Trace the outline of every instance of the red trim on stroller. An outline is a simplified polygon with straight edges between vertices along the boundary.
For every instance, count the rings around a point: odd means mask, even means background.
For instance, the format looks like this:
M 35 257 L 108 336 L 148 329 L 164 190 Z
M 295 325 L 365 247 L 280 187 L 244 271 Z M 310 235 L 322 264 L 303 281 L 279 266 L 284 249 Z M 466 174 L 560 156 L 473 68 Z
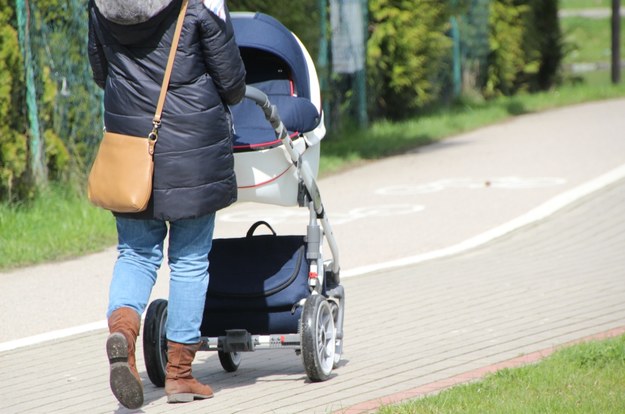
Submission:
M 276 140 L 255 144 L 238 145 L 234 145 L 233 148 L 235 151 L 242 152 L 246 150 L 256 150 L 276 147 L 282 144 L 281 139 L 276 139 Z M 301 134 L 297 131 L 290 134 L 290 138 L 293 139 Z
M 289 171 L 293 166 L 293 164 L 290 164 L 284 171 L 277 176 L 266 181 L 257 184 L 246 186 L 240 186 L 236 188 L 241 189 L 246 189 L 260 187 L 264 185 L 269 184 L 275 181 L 276 181 Z

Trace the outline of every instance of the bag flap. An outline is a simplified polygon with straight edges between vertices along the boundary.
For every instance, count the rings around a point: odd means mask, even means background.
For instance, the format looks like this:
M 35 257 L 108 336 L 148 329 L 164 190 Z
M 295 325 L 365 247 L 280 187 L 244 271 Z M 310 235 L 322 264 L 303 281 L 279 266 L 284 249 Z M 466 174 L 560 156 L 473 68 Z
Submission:
M 305 245 L 304 236 L 288 236 L 260 235 L 251 237 L 223 239 L 214 239 L 209 258 L 209 271 L 210 277 L 208 295 L 213 297 L 252 298 L 266 297 L 274 294 L 288 287 L 302 271 L 307 272 L 307 266 L 305 258 Z

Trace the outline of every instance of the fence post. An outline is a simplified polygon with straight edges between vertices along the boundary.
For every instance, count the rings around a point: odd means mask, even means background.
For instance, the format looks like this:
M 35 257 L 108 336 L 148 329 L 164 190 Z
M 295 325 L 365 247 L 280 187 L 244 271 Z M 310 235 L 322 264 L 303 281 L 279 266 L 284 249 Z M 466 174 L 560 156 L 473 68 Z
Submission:
M 361 4 L 363 27 L 363 58 L 364 60 L 362 69 L 356 73 L 356 81 L 358 93 L 358 120 L 360 128 L 365 128 L 368 126 L 367 101 L 366 73 L 367 57 L 368 24 L 369 15 L 368 14 L 368 0 L 361 0 Z
M 328 129 L 331 124 L 330 108 L 329 103 L 329 99 L 324 99 L 324 94 L 328 89 L 329 80 L 328 71 L 328 60 L 329 62 L 328 51 L 327 24 L 328 15 L 327 8 L 328 7 L 327 0 L 318 0 L 320 27 L 319 49 L 318 56 L 318 71 L 320 87 L 322 99 L 322 104 L 324 115 L 325 125 Z
M 612 0 L 612 17 L 611 21 L 612 35 L 612 40 L 611 44 L 612 48 L 612 54 L 611 75 L 612 83 L 616 84 L 620 83 L 620 72 L 621 67 L 620 50 L 620 0 Z
M 453 98 L 457 98 L 460 96 L 462 89 L 461 66 L 460 33 L 458 20 L 456 15 L 458 2 L 456 0 L 452 0 L 452 16 L 450 17 L 451 31 L 451 35 L 453 43 L 452 69 L 453 93 Z
M 29 165 L 33 180 L 36 187 L 40 187 L 46 183 L 47 179 L 44 146 L 41 136 L 39 123 L 35 82 L 29 32 L 30 16 L 28 0 L 16 0 L 16 12 L 17 16 L 19 41 L 22 54 L 24 61 L 26 92 L 26 100 L 30 132 L 29 143 Z

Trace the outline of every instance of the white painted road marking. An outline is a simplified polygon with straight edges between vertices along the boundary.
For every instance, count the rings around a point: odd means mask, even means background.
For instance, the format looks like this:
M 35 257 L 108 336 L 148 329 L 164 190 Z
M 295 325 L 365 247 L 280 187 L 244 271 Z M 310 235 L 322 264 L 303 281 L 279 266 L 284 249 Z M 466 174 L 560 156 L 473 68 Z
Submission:
M 607 173 L 570 190 L 560 194 L 534 209 L 498 227 L 494 228 L 458 244 L 445 248 L 413 256 L 378 264 L 362 267 L 341 272 L 342 278 L 359 276 L 377 271 L 387 270 L 417 264 L 429 260 L 441 258 L 461 253 L 484 244 L 522 227 L 546 218 L 567 206 L 582 198 L 625 178 L 625 163 Z
M 339 225 L 370 217 L 386 217 L 416 213 L 424 210 L 426 208 L 421 205 L 399 204 L 385 204 L 356 208 L 344 213 L 329 213 L 332 225 Z M 278 209 L 273 210 L 252 210 L 221 214 L 217 219 L 226 222 L 253 222 L 261 220 L 267 221 L 273 223 L 280 223 L 291 220 L 294 218 L 306 218 L 310 215 L 307 209 L 290 210 Z
M 521 189 L 530 189 L 562 185 L 566 183 L 565 178 L 553 177 L 526 177 L 509 176 L 501 177 L 480 179 L 476 178 L 448 178 L 422 184 L 414 185 L 396 185 L 378 189 L 375 193 L 379 195 L 404 196 L 437 192 L 452 188 L 461 188 L 473 190 L 478 189 L 494 188 L 518 190 Z

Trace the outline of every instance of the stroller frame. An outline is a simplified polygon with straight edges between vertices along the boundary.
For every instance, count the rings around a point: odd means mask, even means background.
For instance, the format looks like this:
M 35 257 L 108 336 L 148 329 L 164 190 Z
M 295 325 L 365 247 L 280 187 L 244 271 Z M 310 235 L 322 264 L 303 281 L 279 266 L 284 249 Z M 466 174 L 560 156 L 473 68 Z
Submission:
M 298 172 L 299 182 L 298 205 L 309 209 L 309 221 L 306 234 L 306 257 L 309 268 L 308 279 L 309 296 L 294 304 L 292 314 L 299 306 L 302 310 L 297 333 L 290 332 L 280 334 L 260 335 L 240 329 L 227 329 L 225 335 L 214 337 L 202 336 L 200 350 L 218 352 L 220 362 L 225 371 L 234 372 L 240 367 L 241 353 L 267 349 L 292 349 L 301 356 L 308 378 L 314 382 L 323 381 L 329 378 L 332 370 L 338 366 L 343 352 L 343 329 L 345 306 L 345 292 L 340 283 L 340 270 L 338 248 L 330 222 L 323 205 L 315 177 L 308 164 L 301 160 L 302 155 L 292 141 L 281 119 L 276 106 L 272 105 L 267 95 L 259 89 L 248 85 L 246 89 L 246 98 L 251 99 L 262 111 Z M 148 376 L 155 386 L 164 386 L 167 360 L 167 341 L 165 335 L 165 326 L 167 315 L 167 300 L 159 299 L 151 303 L 146 314 L 143 339 L 144 355 Z M 324 237 L 328 244 L 332 258 L 325 261 L 322 246 Z

